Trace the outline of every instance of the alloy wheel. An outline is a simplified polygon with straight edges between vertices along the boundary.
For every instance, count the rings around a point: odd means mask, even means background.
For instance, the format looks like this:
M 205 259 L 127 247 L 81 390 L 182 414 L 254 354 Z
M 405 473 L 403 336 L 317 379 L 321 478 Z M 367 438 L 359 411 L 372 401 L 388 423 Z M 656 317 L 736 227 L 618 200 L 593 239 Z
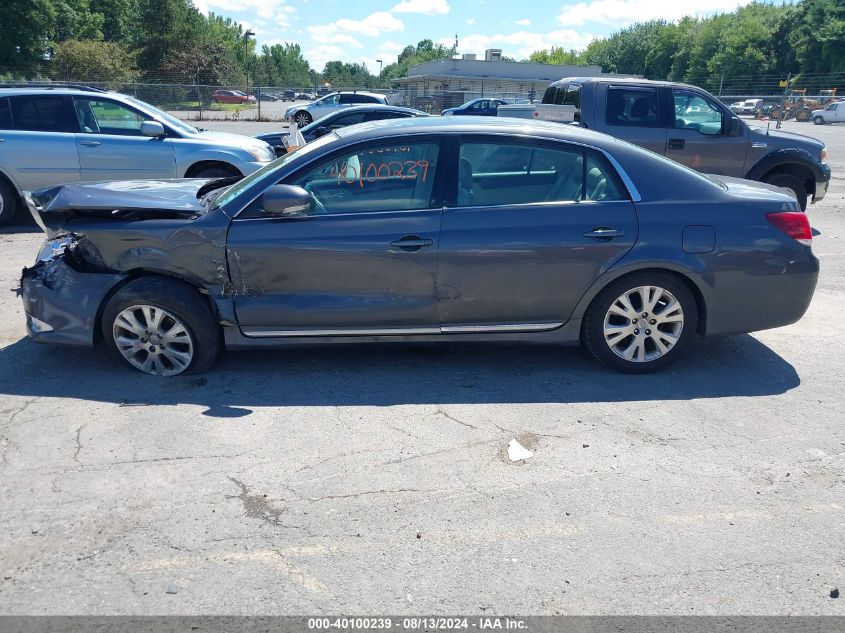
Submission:
M 310 117 L 306 112 L 300 112 L 295 115 L 294 120 L 300 128 L 306 126 L 311 122 Z
M 185 324 L 176 316 L 170 312 L 159 307 L 147 305 L 133 305 L 121 311 L 113 322 L 113 339 L 118 350 L 127 361 L 142 372 L 154 375 L 169 376 L 176 375 L 186 370 L 193 360 L 194 348 L 192 337 Z
M 681 304 L 672 293 L 658 286 L 639 286 L 625 291 L 611 304 L 606 313 L 603 326 L 604 340 L 612 352 L 625 361 L 638 363 L 654 361 L 668 354 L 680 339 L 684 324 L 684 314 Z

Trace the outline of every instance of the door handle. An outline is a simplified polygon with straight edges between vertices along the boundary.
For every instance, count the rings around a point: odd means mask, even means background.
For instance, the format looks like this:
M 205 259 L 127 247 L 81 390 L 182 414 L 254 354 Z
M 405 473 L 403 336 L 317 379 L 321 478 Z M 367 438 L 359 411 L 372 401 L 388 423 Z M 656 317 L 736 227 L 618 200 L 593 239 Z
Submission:
M 598 227 L 583 234 L 585 237 L 589 237 L 601 241 L 606 241 L 618 237 L 622 237 L 626 234 L 622 231 L 607 227 Z
M 84 140 L 79 142 L 80 145 L 91 147 L 95 147 L 101 145 L 101 142 L 97 141 Z
M 685 139 L 669 139 L 668 144 L 668 149 L 684 149 L 685 145 Z
M 429 239 L 423 239 L 415 235 L 410 235 L 394 241 L 389 244 L 392 248 L 397 248 L 406 251 L 416 251 L 423 247 L 433 246 L 433 240 Z

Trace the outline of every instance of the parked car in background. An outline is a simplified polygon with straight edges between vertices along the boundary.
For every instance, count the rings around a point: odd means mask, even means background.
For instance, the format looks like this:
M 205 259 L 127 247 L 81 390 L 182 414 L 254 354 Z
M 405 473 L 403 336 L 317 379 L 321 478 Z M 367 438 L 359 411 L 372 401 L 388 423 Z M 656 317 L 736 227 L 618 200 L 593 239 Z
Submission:
M 814 110 L 812 113 L 812 120 L 817 125 L 822 125 L 830 123 L 845 122 L 845 101 L 841 101 L 828 104 L 824 109 Z
M 258 92 L 257 97 L 262 101 L 274 102 L 280 100 L 275 94 L 267 92 Z
M 293 101 L 296 97 L 296 93 L 292 90 L 286 90 L 281 93 L 281 100 L 288 101 Z
M 202 178 L 248 175 L 276 157 L 273 151 L 265 142 L 246 136 L 198 129 L 134 97 L 95 89 L 83 89 L 52 86 L 41 87 L 0 88 L 0 225 L 9 222 L 19 205 L 22 192 L 68 182 L 138 179 Z
M 449 108 L 442 110 L 441 115 L 462 115 L 485 116 L 496 116 L 498 107 L 507 103 L 505 100 L 493 98 L 480 98 L 473 99 L 457 107 Z
M 409 108 L 377 104 L 353 106 L 330 114 L 300 129 L 306 143 L 310 142 L 333 131 L 351 125 L 379 120 L 409 118 L 429 115 L 423 112 Z M 286 153 L 283 140 L 288 134 L 287 130 L 265 133 L 256 135 L 257 138 L 273 146 L 278 156 Z
M 741 112 L 742 107 L 744 103 L 743 101 L 738 101 L 732 103 L 728 106 L 731 111 L 736 114 L 740 114 Z
M 386 105 L 386 98 L 382 95 L 370 92 L 356 91 L 354 92 L 337 92 L 331 93 L 310 103 L 298 104 L 287 109 L 284 118 L 289 121 L 295 121 L 300 127 L 304 127 L 314 121 L 324 117 L 333 112 L 356 105 L 367 104 L 381 104 Z
M 299 93 L 295 95 L 295 100 L 301 100 L 312 101 L 317 98 L 313 93 L 303 92 L 304 93 Z
M 231 104 L 245 104 L 256 103 L 256 98 L 251 95 L 247 95 L 242 92 L 234 90 L 218 90 L 212 93 L 212 100 L 214 103 Z
M 679 83 L 617 78 L 575 77 L 561 80 L 550 85 L 543 96 L 543 104 L 565 104 L 576 107 L 575 119 L 585 126 L 637 144 L 702 172 L 757 180 L 792 190 L 804 210 L 809 200 L 818 201 L 825 197 L 830 179 L 825 143 L 806 136 L 748 125 L 711 94 L 694 86 Z
M 428 342 L 584 343 L 599 361 L 622 372 L 641 373 L 657 370 L 676 360 L 696 337 L 747 332 L 791 324 L 803 316 L 813 296 L 820 264 L 811 250 L 812 232 L 792 195 L 774 187 L 728 177 L 711 178 L 628 143 L 575 126 L 485 117 L 419 117 L 350 127 L 323 137 L 233 184 L 205 181 L 96 183 L 57 187 L 26 196 L 29 210 L 49 236 L 34 265 L 22 273 L 21 288 L 28 336 L 43 343 L 90 346 L 100 338 L 126 364 L 147 374 L 170 375 L 207 369 L 223 347 L 244 349 L 321 343 Z

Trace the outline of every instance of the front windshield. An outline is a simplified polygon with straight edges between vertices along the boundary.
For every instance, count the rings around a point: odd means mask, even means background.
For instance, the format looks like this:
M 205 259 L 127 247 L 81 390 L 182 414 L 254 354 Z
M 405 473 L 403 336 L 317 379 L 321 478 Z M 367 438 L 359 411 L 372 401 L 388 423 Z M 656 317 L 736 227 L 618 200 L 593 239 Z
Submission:
M 171 115 L 153 106 L 134 97 L 124 95 L 126 100 L 138 106 L 181 131 L 191 134 L 199 133 L 198 129 Z
M 216 198 L 215 207 L 220 207 L 229 203 L 255 183 L 259 181 L 267 175 L 280 170 L 293 160 L 301 157 L 321 148 L 325 145 L 334 141 L 338 138 L 335 132 L 322 137 L 291 153 L 287 153 L 246 177 L 240 180 L 225 190 Z

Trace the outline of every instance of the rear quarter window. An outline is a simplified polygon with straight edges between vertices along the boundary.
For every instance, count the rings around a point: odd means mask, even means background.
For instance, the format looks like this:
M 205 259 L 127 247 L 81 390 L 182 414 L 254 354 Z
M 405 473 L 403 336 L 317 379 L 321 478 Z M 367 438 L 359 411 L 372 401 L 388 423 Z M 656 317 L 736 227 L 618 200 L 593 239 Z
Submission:
M 607 98 L 605 114 L 606 124 L 613 126 L 640 127 L 660 127 L 658 92 L 656 88 L 644 87 L 628 87 L 610 86 L 607 91 Z

